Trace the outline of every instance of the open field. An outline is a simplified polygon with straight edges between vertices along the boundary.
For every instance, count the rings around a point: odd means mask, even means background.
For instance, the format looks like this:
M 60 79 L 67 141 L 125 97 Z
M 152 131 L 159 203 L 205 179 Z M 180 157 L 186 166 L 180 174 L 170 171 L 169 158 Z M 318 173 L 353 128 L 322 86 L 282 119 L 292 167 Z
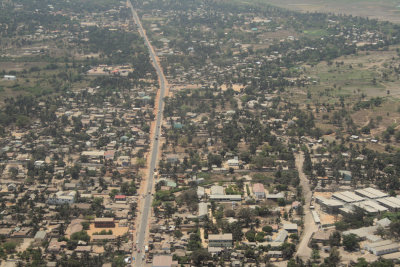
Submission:
M 303 66 L 304 76 L 308 77 L 317 82 L 304 88 L 294 89 L 289 92 L 297 96 L 299 103 L 318 104 L 328 103 L 332 104 L 340 102 L 340 97 L 343 97 L 345 103 L 355 103 L 355 101 L 364 100 L 374 97 L 386 97 L 398 101 L 400 94 L 400 84 L 399 75 L 392 71 L 392 67 L 399 64 L 399 59 L 396 50 L 396 46 L 387 51 L 375 51 L 370 53 L 360 52 L 356 55 L 347 56 L 341 57 L 330 63 L 322 62 L 314 66 L 307 65 Z M 307 99 L 307 91 L 311 92 L 311 98 Z
M 399 9 L 400 2 L 396 0 L 300 0 L 302 1 L 294 0 L 263 0 L 267 3 L 297 11 L 306 12 L 330 12 L 338 14 L 349 14 L 357 16 L 368 17 L 380 20 L 387 20 L 396 23 L 400 23 Z

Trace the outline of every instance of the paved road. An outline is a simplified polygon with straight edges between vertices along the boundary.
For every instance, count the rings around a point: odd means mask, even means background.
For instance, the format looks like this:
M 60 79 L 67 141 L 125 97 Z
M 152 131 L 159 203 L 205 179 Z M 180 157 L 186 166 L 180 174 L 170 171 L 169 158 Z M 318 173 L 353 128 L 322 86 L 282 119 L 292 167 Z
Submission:
M 310 188 L 309 181 L 305 174 L 303 170 L 304 155 L 302 153 L 296 155 L 296 166 L 298 170 L 300 179 L 300 185 L 302 186 L 303 194 L 305 200 L 304 213 L 305 214 L 304 219 L 304 230 L 297 250 L 296 255 L 297 256 L 304 260 L 309 259 L 311 254 L 312 249 L 308 247 L 308 243 L 313 233 L 318 230 L 318 226 L 314 222 L 311 212 L 310 207 L 310 203 L 312 196 L 312 192 Z
M 155 127 L 153 133 L 152 139 L 153 144 L 150 156 L 150 162 L 147 183 L 147 189 L 145 193 L 145 198 L 140 213 L 141 217 L 139 220 L 140 223 L 137 227 L 137 237 L 136 241 L 137 247 L 141 252 L 136 254 L 136 260 L 134 263 L 135 266 L 143 266 L 142 258 L 144 255 L 144 244 L 147 232 L 148 223 L 150 219 L 149 215 L 151 212 L 152 195 L 148 192 L 152 192 L 154 181 L 154 170 L 156 166 L 159 147 L 159 138 L 161 131 L 162 113 L 164 106 L 163 99 L 166 92 L 167 81 L 159 64 L 153 48 L 150 43 L 143 28 L 140 20 L 130 1 L 128 0 L 127 4 L 130 8 L 132 12 L 133 18 L 138 28 L 140 35 L 142 36 L 149 51 L 151 60 L 158 76 L 160 88 L 158 102 L 158 110 L 155 119 Z

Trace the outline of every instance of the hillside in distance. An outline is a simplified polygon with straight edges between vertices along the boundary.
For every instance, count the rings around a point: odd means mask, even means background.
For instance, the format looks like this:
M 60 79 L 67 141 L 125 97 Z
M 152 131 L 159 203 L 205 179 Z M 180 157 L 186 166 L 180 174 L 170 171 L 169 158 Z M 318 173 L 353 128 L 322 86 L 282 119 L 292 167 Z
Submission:
M 306 12 L 330 12 L 338 14 L 342 14 L 367 17 L 380 20 L 384 20 L 396 23 L 400 23 L 400 18 L 399 14 L 400 10 L 400 1 L 394 0 L 299 0 L 266 0 L 267 3 L 297 11 Z

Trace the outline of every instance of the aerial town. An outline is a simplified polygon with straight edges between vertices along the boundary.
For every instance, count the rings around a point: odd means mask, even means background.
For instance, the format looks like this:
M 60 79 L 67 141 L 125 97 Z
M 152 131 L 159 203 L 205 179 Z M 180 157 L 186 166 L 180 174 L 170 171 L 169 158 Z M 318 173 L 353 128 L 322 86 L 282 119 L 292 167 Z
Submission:
M 262 0 L 242 1 L 176 0 L 84 0 L 2 0 L 0 8 L 0 267 L 73 267 L 77 266 L 110 267 L 135 266 L 171 267 L 184 266 L 322 266 L 392 267 L 400 264 L 400 27 L 397 22 L 329 10 L 308 13 Z M 369 0 L 371 6 L 377 4 L 378 0 Z

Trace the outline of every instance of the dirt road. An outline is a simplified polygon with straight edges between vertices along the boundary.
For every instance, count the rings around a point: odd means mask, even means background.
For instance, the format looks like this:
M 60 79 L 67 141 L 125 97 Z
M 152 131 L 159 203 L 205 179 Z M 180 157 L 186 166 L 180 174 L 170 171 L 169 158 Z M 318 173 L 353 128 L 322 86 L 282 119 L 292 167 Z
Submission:
M 312 190 L 311 192 L 309 181 L 303 170 L 304 155 L 301 153 L 296 154 L 296 168 L 298 169 L 300 180 L 300 185 L 302 186 L 304 199 L 305 199 L 304 212 L 305 216 L 304 217 L 304 228 L 298 248 L 295 256 L 297 256 L 304 260 L 309 259 L 312 251 L 312 249 L 308 247 L 308 243 L 313 233 L 318 230 L 318 226 L 314 222 L 311 212 L 310 208 L 310 204 L 312 196 Z

